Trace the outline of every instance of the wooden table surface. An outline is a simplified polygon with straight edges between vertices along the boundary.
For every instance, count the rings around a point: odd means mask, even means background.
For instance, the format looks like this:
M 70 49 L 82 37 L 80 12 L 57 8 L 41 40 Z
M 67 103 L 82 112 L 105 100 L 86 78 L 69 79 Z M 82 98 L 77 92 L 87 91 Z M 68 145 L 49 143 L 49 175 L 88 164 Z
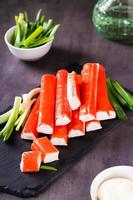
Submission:
M 15 95 L 20 95 L 38 85 L 41 75 L 46 72 L 56 72 L 57 70 L 74 62 L 80 63 L 82 64 L 86 62 L 99 62 L 105 65 L 108 75 L 113 79 L 121 81 L 124 86 L 133 91 L 133 46 L 131 45 L 122 44 L 109 41 L 102 38 L 95 32 L 91 19 L 92 11 L 95 0 L 83 0 L 79 1 L 75 0 L 35 0 L 29 1 L 25 0 L 21 1 L 17 0 L 5 0 L 0 2 L 0 80 L 0 111 L 4 110 L 8 105 L 12 103 Z M 72 199 L 81 200 L 91 200 L 89 191 L 90 185 L 94 177 L 102 170 L 108 167 L 122 164 L 133 165 L 133 115 L 114 130 L 110 132 L 108 136 L 101 141 L 98 145 L 72 168 L 57 180 L 45 191 L 35 198 L 30 199 L 45 200 L 43 199 L 52 200 L 74 200 Z M 4 42 L 4 34 L 6 30 L 14 24 L 14 16 L 20 11 L 28 10 L 32 17 L 39 8 L 43 9 L 48 17 L 54 18 L 55 22 L 59 22 L 63 25 L 57 35 L 57 36 L 51 51 L 42 59 L 36 62 L 24 62 L 17 59 L 10 54 Z M 18 200 L 19 198 L 6 194 L 0 193 L 0 200 Z

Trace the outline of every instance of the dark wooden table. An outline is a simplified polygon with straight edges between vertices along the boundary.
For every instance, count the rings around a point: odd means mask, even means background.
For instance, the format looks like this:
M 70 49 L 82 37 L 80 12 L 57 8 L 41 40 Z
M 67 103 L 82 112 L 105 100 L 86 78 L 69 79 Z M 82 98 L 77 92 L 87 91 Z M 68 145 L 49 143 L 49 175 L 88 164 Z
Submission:
M 99 62 L 105 65 L 108 74 L 111 78 L 119 80 L 123 83 L 124 86 L 133 91 L 133 46 L 121 44 L 109 41 L 102 38 L 96 33 L 93 27 L 91 19 L 92 11 L 95 1 L 91 0 L 83 0 L 79 1 L 75 0 L 53 0 L 34 0 L 30 1 L 24 0 L 23 1 L 17 0 L 5 0 L 0 2 L 0 80 L 0 110 L 4 110 L 8 105 L 12 103 L 15 95 L 19 95 L 33 88 L 39 83 L 41 75 L 46 72 L 56 72 L 58 68 L 62 68 L 73 62 L 83 63 L 88 62 Z M 133 116 L 126 121 L 122 123 L 119 127 L 114 130 L 89 153 L 70 170 L 61 177 L 44 192 L 43 192 L 37 197 L 31 199 L 44 200 L 44 199 L 51 200 L 71 200 L 75 199 L 80 200 L 91 200 L 89 190 L 91 182 L 98 172 L 110 166 L 124 164 L 133 165 Z M 52 49 L 44 58 L 36 62 L 24 62 L 17 59 L 11 55 L 6 46 L 3 39 L 5 31 L 14 24 L 14 20 L 13 16 L 17 14 L 20 11 L 28 10 L 32 17 L 39 8 L 43 9 L 48 17 L 54 18 L 56 22 L 60 22 L 62 24 L 62 28 L 58 33 Z M 18 200 L 19 198 L 5 194 L 0 193 L 0 200 Z

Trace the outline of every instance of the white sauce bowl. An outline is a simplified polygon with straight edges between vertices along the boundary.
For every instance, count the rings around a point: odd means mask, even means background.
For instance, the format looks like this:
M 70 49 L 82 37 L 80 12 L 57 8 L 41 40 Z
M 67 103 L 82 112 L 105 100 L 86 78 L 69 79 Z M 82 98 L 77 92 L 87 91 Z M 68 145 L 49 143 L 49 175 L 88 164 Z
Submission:
M 114 178 L 125 178 L 133 181 L 133 167 L 131 166 L 115 166 L 104 170 L 97 175 L 92 182 L 90 189 L 90 192 L 92 200 L 98 200 L 97 195 L 99 187 L 103 182 L 109 179 Z
M 8 47 L 8 48 L 13 55 L 22 60 L 29 61 L 34 61 L 39 59 L 48 53 L 52 45 L 52 41 L 49 42 L 41 46 L 33 48 L 20 48 L 16 47 L 11 44 L 11 40 L 15 27 L 16 26 L 14 26 L 10 28 L 5 34 L 4 38 L 5 42 Z

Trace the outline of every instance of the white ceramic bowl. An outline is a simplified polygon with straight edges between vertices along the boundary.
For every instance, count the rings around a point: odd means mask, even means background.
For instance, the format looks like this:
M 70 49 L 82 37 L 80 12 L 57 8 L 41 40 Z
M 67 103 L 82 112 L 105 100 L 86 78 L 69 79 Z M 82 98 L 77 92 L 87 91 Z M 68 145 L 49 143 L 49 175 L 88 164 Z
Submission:
M 14 26 L 10 28 L 5 34 L 4 38 L 5 42 L 7 45 L 11 53 L 18 58 L 22 60 L 29 61 L 34 61 L 39 59 L 45 55 L 47 54 L 50 49 L 52 45 L 52 41 L 49 42 L 41 46 L 33 48 L 25 49 L 27 48 L 22 48 L 14 47 L 11 43 L 10 44 L 11 40 L 15 26 Z
M 112 178 L 125 178 L 133 181 L 133 167 L 129 166 L 114 166 L 116 167 L 112 167 L 104 170 L 97 175 L 94 179 L 92 183 L 90 188 L 90 192 L 92 200 L 98 200 L 97 197 L 97 193 L 100 185 L 105 181 Z

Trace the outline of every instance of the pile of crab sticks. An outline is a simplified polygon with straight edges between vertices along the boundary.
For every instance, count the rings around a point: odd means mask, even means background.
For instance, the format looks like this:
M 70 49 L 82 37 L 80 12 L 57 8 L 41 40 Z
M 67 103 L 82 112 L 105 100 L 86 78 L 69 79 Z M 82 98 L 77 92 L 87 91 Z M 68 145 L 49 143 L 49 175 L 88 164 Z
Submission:
M 0 132 L 0 136 L 6 141 L 10 138 L 11 134 L 16 126 L 16 131 L 22 130 L 21 135 L 21 139 L 29 140 L 33 141 L 31 145 L 31 150 L 23 153 L 21 159 L 20 168 L 22 172 L 32 172 L 39 171 L 40 169 L 57 170 L 54 167 L 45 165 L 41 166 L 41 163 L 49 163 L 59 159 L 59 151 L 56 146 L 67 146 L 69 138 L 84 136 L 87 132 L 94 131 L 102 128 L 101 121 L 108 120 L 116 118 L 116 114 L 121 119 L 126 119 L 126 117 L 122 118 L 124 111 L 119 102 L 124 102 L 127 107 L 133 110 L 133 96 L 123 88 L 120 84 L 111 82 L 111 80 L 106 78 L 105 68 L 101 65 L 97 63 L 88 63 L 83 65 L 83 68 L 80 75 L 73 71 L 69 73 L 64 69 L 59 70 L 56 75 L 50 74 L 44 74 L 41 79 L 41 88 L 36 88 L 21 97 L 16 97 L 13 108 L 4 114 L 0 116 L 0 124 L 7 122 L 4 127 Z M 41 137 L 43 133 L 45 137 Z

